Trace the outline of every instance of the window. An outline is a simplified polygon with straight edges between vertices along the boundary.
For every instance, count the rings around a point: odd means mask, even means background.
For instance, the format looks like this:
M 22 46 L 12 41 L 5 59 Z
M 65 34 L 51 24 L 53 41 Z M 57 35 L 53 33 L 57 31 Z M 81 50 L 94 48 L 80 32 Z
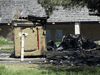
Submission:
M 46 30 L 46 41 L 50 40 L 51 38 L 51 34 L 50 30 Z
M 62 40 L 62 35 L 63 37 L 62 31 L 63 30 L 56 30 L 56 40 Z

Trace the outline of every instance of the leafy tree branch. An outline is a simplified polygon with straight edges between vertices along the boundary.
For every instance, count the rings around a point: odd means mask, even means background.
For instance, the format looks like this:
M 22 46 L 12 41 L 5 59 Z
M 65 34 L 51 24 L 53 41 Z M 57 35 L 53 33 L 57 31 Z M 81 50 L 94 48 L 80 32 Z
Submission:
M 100 13 L 100 0 L 38 0 L 38 3 L 42 5 L 42 7 L 44 7 L 47 15 L 51 15 L 52 13 L 55 8 L 55 6 L 63 6 L 65 8 L 71 8 L 75 6 L 78 7 L 79 6 L 83 6 L 81 7 L 86 6 L 87 6 L 89 10 L 93 12 L 97 11 L 98 17 Z

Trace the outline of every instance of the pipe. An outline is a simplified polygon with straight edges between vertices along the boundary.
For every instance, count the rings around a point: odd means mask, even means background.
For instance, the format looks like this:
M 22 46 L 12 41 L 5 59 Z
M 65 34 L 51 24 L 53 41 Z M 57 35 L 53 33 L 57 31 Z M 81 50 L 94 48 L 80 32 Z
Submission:
M 21 61 L 25 60 L 24 59 L 24 35 L 22 33 L 22 44 L 21 55 Z

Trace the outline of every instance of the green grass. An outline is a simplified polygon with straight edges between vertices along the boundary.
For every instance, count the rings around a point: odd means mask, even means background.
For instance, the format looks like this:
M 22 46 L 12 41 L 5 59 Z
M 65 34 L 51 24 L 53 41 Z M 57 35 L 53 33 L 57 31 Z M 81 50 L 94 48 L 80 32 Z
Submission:
M 14 48 L 3 48 L 0 50 L 14 50 Z
M 17 70 L 18 71 L 9 70 L 6 68 L 5 68 L 4 64 L 3 66 L 0 66 L 0 75 L 99 75 L 100 71 L 100 67 L 94 66 L 90 66 L 82 67 L 84 66 L 78 67 L 74 67 L 64 66 L 58 67 L 60 66 L 53 66 L 55 65 L 51 66 L 43 66 L 43 65 L 39 67 L 36 69 L 36 68 L 29 70 L 25 69 Z
M 32 70 L 28 70 L 24 69 L 25 70 L 19 70 L 15 71 L 13 70 L 9 70 L 3 65 L 4 66 L 0 66 L 0 75 L 40 75 L 40 71 L 36 70 L 37 69 Z
M 13 52 L 14 50 L 14 48 L 3 48 L 5 49 L 1 48 L 0 52 Z
M 47 74 L 48 70 L 43 70 L 33 69 L 29 70 L 25 69 L 22 70 L 22 69 L 16 71 L 12 70 L 8 70 L 3 64 L 1 67 L 0 65 L 0 75 L 44 75 L 43 72 L 46 72 Z
M 56 42 L 56 44 L 55 42 L 56 46 L 62 42 Z
M 0 46 L 7 45 L 7 41 L 5 41 L 6 39 L 2 37 L 0 37 Z
M 9 43 L 9 45 L 14 45 L 14 43 Z
M 48 72 L 49 74 L 54 73 L 56 75 L 99 75 L 100 71 L 100 67 L 96 66 L 83 66 L 77 67 L 63 66 L 47 66 L 49 67 L 42 66 L 41 69 L 44 69 L 50 71 Z
M 6 40 L 7 39 L 1 36 L 0 37 L 0 46 L 7 45 L 8 42 L 4 40 Z M 9 45 L 14 45 L 14 43 L 9 43 Z M 9 39 L 8 41 L 10 41 Z

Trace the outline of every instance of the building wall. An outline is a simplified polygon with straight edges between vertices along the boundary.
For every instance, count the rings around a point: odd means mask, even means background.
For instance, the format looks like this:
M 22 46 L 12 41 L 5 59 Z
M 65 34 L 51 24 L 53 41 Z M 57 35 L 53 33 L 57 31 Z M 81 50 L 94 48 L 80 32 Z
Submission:
M 10 26 L 0 26 L 0 27 L 2 30 L 0 32 L 0 36 L 2 36 L 7 39 L 13 40 L 14 36 L 14 31 L 12 27 Z
M 46 30 L 51 30 L 51 40 L 56 41 L 57 41 L 55 36 L 56 36 L 55 32 L 56 34 L 56 30 L 63 30 L 63 35 L 66 35 L 68 33 L 74 34 L 74 25 L 47 25 Z M 61 41 L 60 39 L 59 41 Z
M 82 34 L 88 39 L 96 41 L 100 40 L 100 24 L 94 24 L 96 25 L 92 24 L 83 24 L 81 25 L 80 26 L 80 34 Z M 63 35 L 64 35 L 68 34 L 66 33 L 75 34 L 75 28 L 74 27 L 76 26 L 72 25 L 47 25 L 46 30 L 51 30 L 51 40 L 56 41 L 57 41 L 55 36 L 56 34 L 56 30 L 63 30 Z M 61 41 L 60 39 L 59 41 Z
M 87 38 L 93 40 L 100 40 L 100 24 L 94 24 L 96 25 L 92 24 L 83 24 L 81 25 L 80 26 L 80 33 L 82 34 Z M 50 30 L 51 32 L 51 39 L 55 41 L 57 41 L 55 37 L 56 33 L 55 35 L 56 31 L 57 30 L 63 30 L 63 35 L 65 35 L 69 32 L 71 34 L 76 34 L 74 32 L 75 28 L 74 30 L 74 25 L 47 25 L 46 30 Z M 2 31 L 0 31 L 0 36 L 2 36 L 8 39 L 9 39 L 13 40 L 14 36 L 12 35 L 14 35 L 14 31 L 12 27 L 10 26 L 0 26 L 0 29 L 1 27 Z
M 95 40 L 100 40 L 100 24 L 94 24 L 96 25 L 92 24 L 86 24 L 88 25 L 84 24 L 82 25 L 80 25 L 80 30 L 81 34 L 82 34 L 88 38 L 88 39 Z

